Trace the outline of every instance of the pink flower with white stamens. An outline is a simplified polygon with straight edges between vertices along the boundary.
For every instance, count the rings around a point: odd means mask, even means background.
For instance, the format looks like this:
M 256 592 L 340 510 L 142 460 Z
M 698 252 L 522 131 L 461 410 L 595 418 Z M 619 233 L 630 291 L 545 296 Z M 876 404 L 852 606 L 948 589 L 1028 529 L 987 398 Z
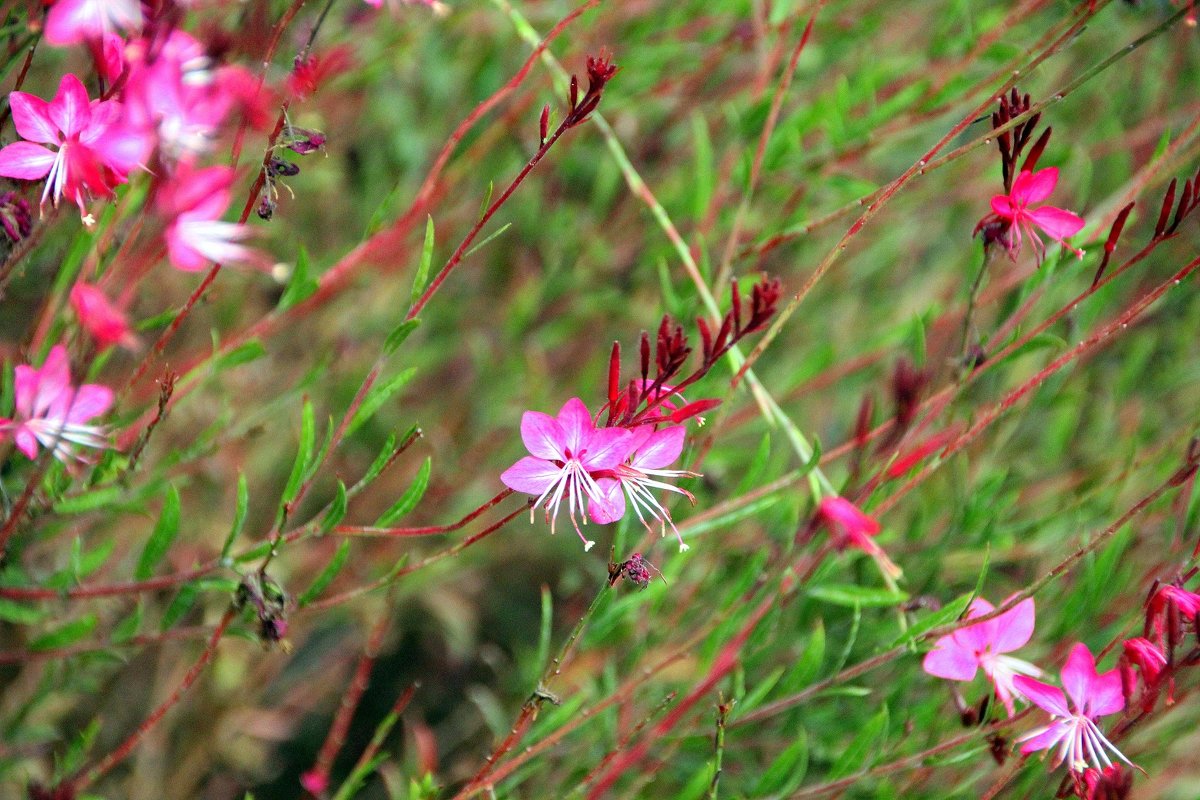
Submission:
M 1014 697 L 1025 699 L 1014 687 L 1014 678 L 1018 675 L 1040 676 L 1042 671 L 1030 663 L 1005 654 L 1025 646 L 1031 637 L 1035 626 L 1035 608 L 1033 599 L 1026 599 L 996 618 L 958 629 L 951 634 L 938 639 L 933 650 L 926 655 L 923 664 L 924 671 L 933 676 L 960 681 L 972 681 L 980 668 L 994 685 L 995 693 L 1011 718 L 1015 714 Z M 967 619 L 986 615 L 995 609 L 987 600 L 977 598 L 971 604 Z
M 553 533 L 557 516 L 564 500 L 573 526 L 588 550 L 595 544 L 581 532 L 580 523 L 587 525 L 587 507 L 603 506 L 607 501 L 592 473 L 602 470 L 612 470 L 627 460 L 634 434 L 622 428 L 597 428 L 580 398 L 573 398 L 564 404 L 556 417 L 533 411 L 524 412 L 521 424 L 522 439 L 530 455 L 521 459 L 501 475 L 502 482 L 513 490 L 537 496 L 530 517 L 540 507 L 544 508 Z
M 54 456 L 64 463 L 79 458 L 72 450 L 75 445 L 97 448 L 107 447 L 103 426 L 87 424 L 92 419 L 105 413 L 113 403 L 113 391 L 106 386 L 95 384 L 84 384 L 77 388 L 72 385 L 66 349 L 59 345 L 52 348 L 40 369 L 25 365 L 16 366 L 14 373 L 14 403 L 17 416 L 16 420 L 0 420 L 0 433 L 11 434 L 18 449 L 31 459 L 36 458 L 40 446 L 53 449 Z
M 1078 643 L 1072 649 L 1061 674 L 1065 691 L 1032 678 L 1018 675 L 1014 680 L 1014 687 L 1033 703 L 1051 715 L 1051 722 L 1016 739 L 1022 743 L 1021 753 L 1029 753 L 1058 747 L 1053 766 L 1066 761 L 1070 771 L 1081 775 L 1089 766 L 1099 771 L 1113 765 L 1109 752 L 1129 765 L 1133 764 L 1103 735 L 1095 719 L 1124 710 L 1125 702 L 1120 674 L 1116 668 L 1100 675 L 1096 671 L 1094 656 L 1084 644 Z
M 1002 239 L 1011 258 L 1015 259 L 1021 248 L 1024 235 L 1031 240 L 1039 264 L 1045 257 L 1045 246 L 1039 235 L 1038 230 L 1081 257 L 1083 252 L 1067 244 L 1065 240 L 1082 229 L 1086 221 L 1071 212 L 1048 205 L 1030 207 L 1047 199 L 1053 191 L 1058 181 L 1058 169 L 1053 167 L 1033 172 L 1024 169 L 1015 179 L 1008 195 L 995 195 L 990 202 L 994 214 L 981 221 L 976 231 L 981 229 L 990 221 L 998 221 L 1006 226 Z
M 183 161 L 175 172 L 160 188 L 156 197 L 156 208 L 168 220 L 165 236 L 170 263 L 178 269 L 191 272 L 202 270 L 211 263 L 242 263 L 266 266 L 267 258 L 239 242 L 252 234 L 248 226 L 220 221 L 232 198 L 231 187 L 235 174 L 233 168 L 221 165 L 198 169 Z

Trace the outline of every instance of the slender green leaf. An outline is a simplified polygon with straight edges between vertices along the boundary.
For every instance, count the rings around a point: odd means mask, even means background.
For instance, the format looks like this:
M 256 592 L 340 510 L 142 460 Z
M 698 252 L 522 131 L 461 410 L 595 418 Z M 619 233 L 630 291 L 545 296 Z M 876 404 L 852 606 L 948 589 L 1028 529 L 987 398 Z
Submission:
M 794 791 L 802 782 L 807 771 L 808 759 L 808 749 L 807 734 L 805 728 L 799 728 L 794 739 L 768 767 L 762 774 L 755 786 L 752 796 L 759 797 L 772 796 L 776 797 L 785 796 Z
M 414 376 L 416 369 L 410 367 L 402 371 L 385 382 L 374 387 L 366 396 L 347 429 L 347 435 L 352 434 L 363 424 L 374 416 L 382 406 Z
M 326 534 L 342 521 L 347 510 L 348 500 L 346 488 L 343 482 L 339 480 L 335 496 L 328 509 L 322 517 L 319 533 Z
M 164 558 L 179 532 L 180 522 L 180 498 L 176 487 L 169 485 L 159 518 L 151 535 L 144 547 L 135 572 L 135 579 L 144 580 L 149 578 L 160 561 Z
M 47 610 L 34 606 L 25 605 L 5 598 L 0 598 L 0 621 L 21 625 L 28 625 L 35 624 L 45 618 L 48 614 Z
M 885 705 L 882 710 L 866 723 L 834 764 L 829 773 L 829 780 L 837 780 L 869 767 L 872 752 L 885 741 L 889 718 L 888 710 Z
M 908 599 L 908 593 L 882 588 L 863 587 L 851 584 L 834 584 L 830 583 L 807 588 L 807 594 L 816 599 L 835 605 L 847 607 L 882 607 L 899 605 Z
M 375 525 L 379 527 L 387 527 L 411 511 L 416 507 L 426 490 L 429 481 L 431 469 L 431 460 L 428 456 L 420 467 L 412 482 L 400 498 L 376 521 Z
M 166 631 L 175 625 L 194 605 L 201 589 L 198 583 L 192 582 L 183 585 L 167 607 L 160 624 L 160 631 Z
M 248 484 L 244 474 L 239 473 L 237 486 L 235 514 L 231 528 L 222 547 L 221 556 L 222 561 L 227 559 L 234 543 L 244 528 L 248 512 L 249 495 L 248 490 Z
M 252 362 L 266 355 L 266 348 L 259 340 L 253 339 L 240 345 L 229 352 L 221 355 L 214 359 L 212 363 L 212 369 L 214 373 Z
M 297 601 L 298 606 L 303 607 L 315 599 L 330 585 L 342 568 L 348 556 L 350 548 L 350 541 L 346 538 L 339 545 L 333 557 L 304 592 L 300 596 Z
M 63 648 L 75 643 L 91 634 L 98 624 L 98 617 L 94 614 L 88 614 L 82 617 L 70 621 L 36 638 L 30 643 L 29 648 L 34 651 L 42 651 Z
M 390 333 L 385 341 L 383 348 L 383 352 L 385 356 L 391 356 L 399 348 L 412 332 L 416 330 L 420 323 L 420 319 L 411 319 L 403 322 L 399 325 Z
M 319 281 L 311 275 L 309 259 L 305 246 L 299 245 L 296 262 L 285 290 L 281 296 L 277 308 L 282 311 L 292 307 L 312 296 L 319 289 Z
M 411 295 L 411 303 L 415 304 L 425 289 L 430 269 L 435 242 L 435 233 L 432 215 L 428 215 L 420 262 L 414 278 Z
M 303 482 L 305 471 L 311 457 L 315 441 L 315 416 L 313 406 L 310 400 L 306 398 L 303 403 L 302 410 L 301 430 L 299 444 L 293 466 L 281 498 L 281 508 L 294 500 Z
M 132 612 L 114 626 L 110 635 L 110 640 L 114 643 L 119 644 L 129 641 L 136 636 L 140 628 L 144 610 L 143 600 L 139 598 Z

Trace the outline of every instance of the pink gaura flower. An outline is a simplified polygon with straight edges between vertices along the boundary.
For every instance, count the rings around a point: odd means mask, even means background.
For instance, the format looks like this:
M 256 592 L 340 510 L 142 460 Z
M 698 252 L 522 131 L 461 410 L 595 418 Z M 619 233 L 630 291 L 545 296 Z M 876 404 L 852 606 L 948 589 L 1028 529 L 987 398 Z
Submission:
M 70 303 L 81 325 L 91 336 L 102 349 L 115 344 L 128 348 L 136 348 L 138 341 L 130 326 L 125 314 L 110 303 L 104 293 L 96 287 L 80 283 L 74 286 L 70 293 Z
M 1064 241 L 1082 229 L 1086 221 L 1071 212 L 1048 205 L 1030 208 L 1034 204 L 1047 200 L 1058 182 L 1058 169 L 1052 167 L 1034 172 L 1023 170 L 1014 181 L 1009 195 L 995 195 L 990 202 L 994 216 L 987 218 L 977 226 L 976 232 L 990 220 L 998 220 L 1006 226 L 1003 239 L 1010 257 L 1015 259 L 1021 250 L 1023 235 L 1029 237 L 1039 262 L 1045 258 L 1045 246 L 1039 235 L 1038 230 L 1082 257 L 1082 250 L 1072 248 Z
M 522 439 L 530 455 L 519 460 L 501 475 L 502 482 L 512 490 L 538 496 L 531 510 L 531 520 L 538 507 L 543 507 L 552 532 L 561 506 L 565 499 L 571 522 L 588 551 L 595 544 L 581 532 L 580 523 L 587 525 L 586 506 L 592 506 L 594 514 L 614 519 L 620 516 L 602 512 L 599 508 L 608 502 L 592 473 L 602 470 L 612 470 L 627 460 L 634 434 L 622 428 L 597 428 L 580 398 L 573 398 L 564 404 L 556 417 L 533 411 L 524 412 L 521 424 Z
M 873 538 L 881 529 L 879 522 L 863 512 L 851 502 L 842 497 L 830 496 L 822 499 L 819 505 L 817 515 L 820 521 L 826 524 L 835 535 L 835 546 L 840 550 L 850 547 L 862 550 L 872 556 L 883 570 L 894 579 L 902 575 L 901 569 L 889 559 Z
M 202 270 L 211 263 L 240 263 L 266 267 L 267 258 L 239 242 L 251 235 L 251 229 L 243 225 L 220 221 L 231 200 L 231 186 L 235 176 L 233 168 L 221 165 L 198 169 L 182 161 L 175 171 L 159 188 L 156 198 L 156 208 L 167 221 L 165 235 L 169 260 L 178 269 L 190 272 Z
M 1099 717 L 1119 712 L 1125 705 L 1120 674 L 1116 669 L 1097 675 L 1094 658 L 1085 644 L 1079 643 L 1072 648 L 1061 674 L 1064 691 L 1030 677 L 1016 676 L 1013 686 L 1031 702 L 1051 715 L 1051 722 L 1016 739 L 1022 743 L 1021 752 L 1025 754 L 1058 746 L 1054 767 L 1066 760 L 1069 771 L 1080 774 L 1090 766 L 1099 771 L 1114 765 L 1106 750 L 1128 764 L 1133 765 L 1103 734 L 1095 721 Z
M 695 497 L 683 489 L 658 479 L 664 477 L 695 477 L 696 473 L 683 470 L 663 469 L 677 460 L 682 451 L 687 430 L 682 426 L 672 426 L 655 431 L 652 426 L 642 426 L 633 430 L 628 446 L 629 460 L 613 467 L 611 477 L 596 477 L 603 501 L 588 504 L 593 521 L 604 524 L 618 520 L 624 515 L 628 504 L 632 506 L 639 520 L 649 529 L 647 517 L 660 521 L 660 535 L 665 536 L 666 525 L 670 525 L 678 540 L 681 553 L 689 549 L 672 520 L 669 512 L 655 496 L 655 490 L 663 490 L 683 495 L 695 504 Z
M 1030 639 L 1035 626 L 1035 607 L 1032 598 L 1019 603 L 1009 611 L 995 618 L 959 629 L 937 640 L 933 649 L 924 657 L 923 668 L 928 674 L 950 680 L 972 681 L 980 667 L 995 687 L 995 693 L 1011 718 L 1014 714 L 1014 696 L 1024 699 L 1012 682 L 1017 675 L 1041 676 L 1041 670 L 1026 661 L 1005 655 L 1024 646 Z M 967 618 L 982 617 L 995 609 L 987 600 L 977 598 L 971 604 Z
M 50 102 L 18 90 L 10 93 L 10 103 L 15 129 L 26 141 L 13 142 L 0 150 L 0 175 L 27 180 L 47 179 L 41 203 L 51 198 L 55 205 L 65 195 L 78 205 L 87 220 L 85 204 L 89 196 L 110 196 L 114 187 L 126 181 L 128 173 L 136 166 L 143 148 L 139 139 L 120 126 L 121 106 L 115 101 L 90 101 L 85 88 L 77 77 L 69 73 L 64 75 L 54 98 Z
M 101 426 L 86 424 L 92 419 L 105 413 L 113 403 L 113 391 L 106 386 L 95 384 L 84 384 L 77 388 L 72 386 L 67 354 L 63 345 L 53 347 L 40 369 L 25 365 L 16 366 L 14 377 L 14 402 L 17 420 L 0 420 L 0 432 L 11 433 L 18 449 L 31 459 L 36 458 L 40 445 L 52 449 L 55 457 L 65 463 L 77 457 L 73 451 L 74 445 L 98 448 L 107 447 L 104 430 Z
M 117 30 L 135 31 L 141 27 L 143 20 L 140 0 L 55 0 L 51 6 L 45 24 L 45 40 L 55 46 L 73 45 L 82 42 L 99 40 Z
M 1168 660 L 1162 650 L 1151 641 L 1143 637 L 1134 637 L 1123 642 L 1123 652 L 1118 667 L 1121 677 L 1123 694 L 1127 702 L 1134 697 L 1137 687 L 1135 667 L 1140 671 L 1142 682 L 1146 689 L 1143 696 L 1143 707 L 1146 712 L 1153 710 L 1160 693 L 1159 678 L 1168 667 Z M 1168 705 L 1174 702 L 1174 678 L 1170 677 L 1167 688 Z

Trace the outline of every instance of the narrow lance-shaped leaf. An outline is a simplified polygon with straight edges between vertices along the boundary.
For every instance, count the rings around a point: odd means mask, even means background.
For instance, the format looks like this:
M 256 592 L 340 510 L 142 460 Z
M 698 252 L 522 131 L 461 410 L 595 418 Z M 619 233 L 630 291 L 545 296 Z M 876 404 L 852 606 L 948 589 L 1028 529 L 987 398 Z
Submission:
M 419 299 L 425 288 L 431 264 L 435 240 L 434 224 L 431 216 L 427 216 L 427 221 L 421 257 L 413 283 L 411 295 L 411 301 L 414 305 Z
M 420 467 L 412 482 L 401 497 L 376 521 L 376 526 L 383 527 L 388 526 L 408 513 L 418 504 L 428 485 L 431 469 L 431 460 L 428 456 Z
M 144 547 L 135 572 L 135 579 L 146 580 L 153 574 L 154 569 L 165 556 L 179 531 L 180 521 L 180 498 L 177 489 L 172 485 L 168 487 L 160 515 L 151 536 Z
M 382 406 L 414 376 L 416 369 L 411 367 L 402 371 L 382 384 L 375 386 L 366 396 L 347 429 L 347 435 L 352 434 L 363 424 L 374 416 Z
M 244 527 L 248 512 L 248 485 L 244 474 L 239 473 L 237 488 L 235 514 L 231 528 L 222 548 L 221 555 L 222 560 L 227 559 L 235 540 L 241 533 Z
M 315 599 L 330 585 L 342 568 L 347 559 L 351 542 L 345 538 L 339 545 L 330 561 L 318 575 L 310 586 L 302 593 L 297 602 L 298 606 L 303 607 Z

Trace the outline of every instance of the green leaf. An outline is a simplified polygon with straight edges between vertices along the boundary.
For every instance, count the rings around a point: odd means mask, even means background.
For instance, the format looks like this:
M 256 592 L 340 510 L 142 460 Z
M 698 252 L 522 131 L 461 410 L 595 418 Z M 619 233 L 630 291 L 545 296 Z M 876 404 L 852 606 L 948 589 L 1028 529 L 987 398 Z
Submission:
M 815 599 L 835 605 L 847 607 L 879 607 L 896 606 L 906 601 L 910 595 L 901 591 L 882 588 L 861 587 L 853 584 L 831 584 L 808 587 L 807 594 Z
M 414 367 L 405 369 L 382 384 L 376 386 L 369 391 L 348 427 L 346 434 L 348 436 L 355 432 L 360 426 L 373 417 L 383 405 L 413 377 L 416 371 Z
M 248 512 L 248 485 L 244 474 L 239 473 L 236 498 L 235 516 L 229 533 L 223 545 L 221 553 L 221 560 L 227 559 L 234 543 L 244 528 Z
M 195 581 L 182 586 L 166 609 L 160 624 L 160 630 L 164 632 L 172 627 L 177 622 L 193 607 L 198 596 L 200 587 Z
M 70 621 L 55 629 L 34 639 L 29 646 L 30 650 L 37 651 L 42 651 L 62 648 L 72 644 L 88 636 L 97 627 L 98 619 L 95 614 L 89 614 L 74 620 Z
M 807 771 L 808 759 L 808 747 L 806 729 L 800 728 L 797 732 L 794 740 L 766 769 L 758 781 L 752 794 L 756 797 L 777 796 L 785 796 L 792 793 L 802 782 Z
M 117 644 L 128 642 L 136 636 L 140 627 L 143 615 L 143 602 L 140 597 L 132 612 L 115 625 L 110 635 L 110 640 Z
M 333 557 L 309 587 L 302 593 L 297 602 L 299 607 L 305 606 L 317 597 L 330 585 L 342 568 L 347 559 L 350 548 L 350 540 L 342 540 L 335 552 Z
M 478 243 L 473 246 L 464 253 L 464 258 L 473 254 L 504 233 L 512 226 L 511 222 L 505 224 Z
M 872 751 L 876 749 L 877 744 L 881 745 L 886 736 L 889 717 L 888 710 L 886 706 L 866 723 L 834 764 L 829 774 L 829 780 L 836 780 L 850 775 L 862 769 L 869 767 Z
M 370 484 L 382 471 L 392 458 L 398 440 L 396 434 L 393 433 L 389 435 L 379 453 L 358 483 L 357 487 L 364 488 Z
M 304 478 L 305 471 L 311 457 L 315 441 L 315 416 L 312 401 L 305 397 L 302 408 L 301 430 L 298 449 L 291 472 L 281 498 L 281 508 L 292 502 L 296 497 Z
M 48 612 L 44 609 L 33 606 L 24 605 L 5 598 L 0 598 L 0 621 L 21 625 L 30 625 L 35 624 L 47 616 Z
M 706 215 L 715 185 L 715 164 L 712 146 L 705 117 L 699 110 L 693 112 L 691 119 L 694 159 L 694 167 L 691 188 L 693 217 L 698 221 Z
M 343 519 L 347 510 L 348 501 L 346 488 L 343 482 L 339 480 L 336 495 L 322 518 L 319 533 L 323 535 L 327 533 Z
M 820 673 L 824 660 L 826 648 L 826 636 L 822 618 L 818 618 L 814 625 L 812 633 L 807 642 L 804 650 L 787 678 L 786 684 L 790 690 L 797 690 L 813 682 Z
M 116 543 L 115 539 L 108 539 L 92 550 L 72 555 L 72 572 L 77 581 L 83 579 L 97 570 L 105 563 L 114 550 Z M 80 542 L 78 536 L 75 541 Z
M 212 369 L 214 373 L 252 362 L 266 355 L 266 348 L 258 339 L 251 339 L 230 351 L 215 358 L 212 363 Z
M 167 490 L 161 513 L 150 537 L 144 547 L 135 572 L 135 580 L 146 580 L 151 576 L 156 566 L 165 556 L 179 531 L 180 521 L 180 497 L 176 488 L 171 484 Z
M 494 181 L 489 181 L 489 183 L 487 191 L 480 206 L 479 217 L 482 218 L 491 204 L 492 198 L 494 191 Z
M 957 620 L 967 608 L 974 595 L 968 593 L 957 598 L 939 610 L 925 615 L 912 624 L 904 634 L 897 638 L 889 645 L 889 649 L 899 644 L 914 645 L 929 631 Z
M 78 771 L 83 765 L 86 757 L 100 729 L 100 719 L 93 719 L 72 741 L 67 750 L 55 765 L 54 773 L 60 780 Z
M 760 679 L 757 685 L 738 702 L 737 706 L 743 713 L 752 710 L 758 706 L 769 692 L 773 689 L 785 671 L 785 667 L 779 667 Z
M 98 488 L 76 496 L 64 498 L 54 503 L 53 509 L 56 514 L 63 515 L 75 515 L 114 506 L 119 504 L 125 493 L 124 487 L 115 485 Z
M 374 523 L 378 527 L 387 527 L 416 507 L 426 490 L 429 482 L 431 467 L 431 458 L 426 457 L 410 485 L 399 499 Z
M 427 216 L 427 221 L 421 257 L 413 283 L 411 295 L 411 303 L 415 304 L 425 289 L 431 264 L 435 241 L 434 223 L 431 216 Z
M 390 357 L 419 325 L 420 319 L 411 319 L 403 322 L 399 325 L 390 333 L 385 341 L 383 348 L 383 354 Z
M 283 311 L 296 305 L 313 295 L 319 289 L 319 281 L 310 275 L 310 266 L 307 252 L 303 245 L 299 245 L 296 263 L 284 292 L 281 296 L 277 306 L 278 310 Z

